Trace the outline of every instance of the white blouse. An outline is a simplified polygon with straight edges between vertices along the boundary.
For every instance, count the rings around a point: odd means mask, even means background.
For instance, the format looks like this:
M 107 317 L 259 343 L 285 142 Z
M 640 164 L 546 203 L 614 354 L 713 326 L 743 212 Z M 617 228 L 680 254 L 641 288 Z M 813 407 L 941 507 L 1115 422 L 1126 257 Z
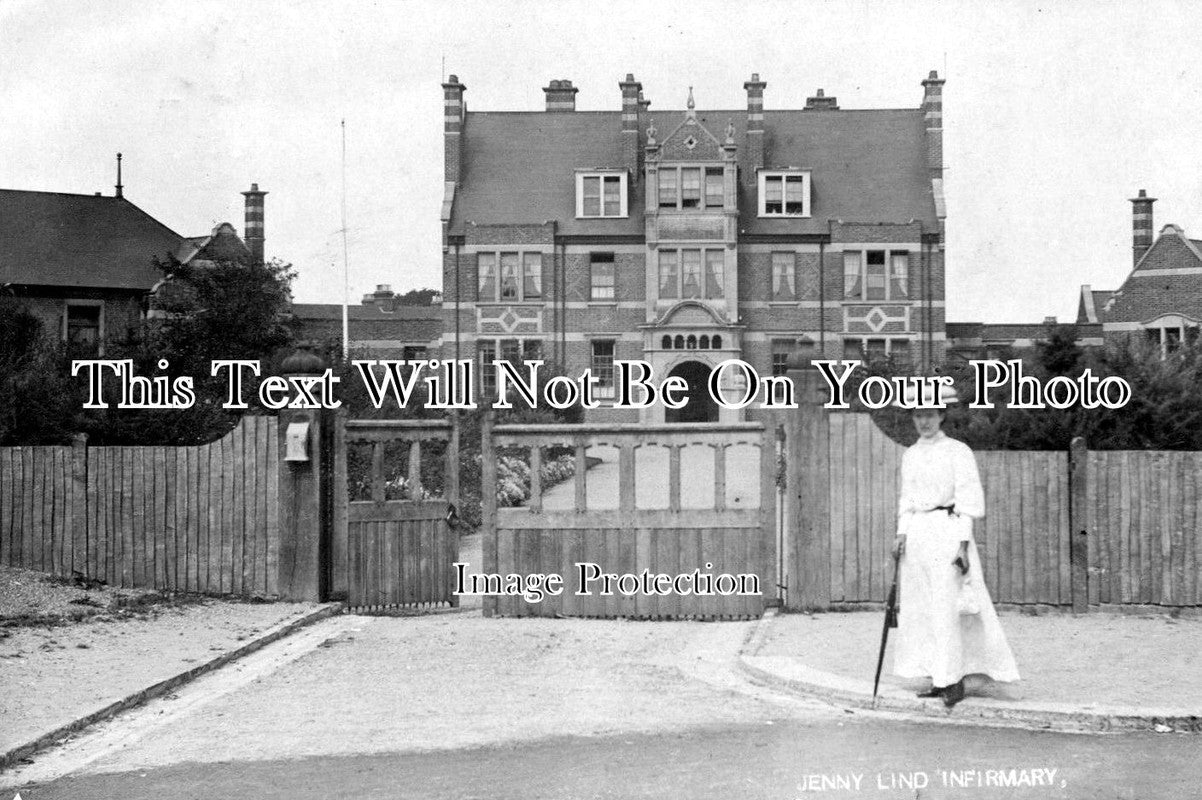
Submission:
M 969 447 L 941 432 L 930 438 L 921 438 L 904 452 L 901 467 L 899 516 L 908 512 L 924 512 L 938 506 L 954 505 L 956 512 L 975 518 L 983 518 L 985 511 L 984 496 L 974 455 Z

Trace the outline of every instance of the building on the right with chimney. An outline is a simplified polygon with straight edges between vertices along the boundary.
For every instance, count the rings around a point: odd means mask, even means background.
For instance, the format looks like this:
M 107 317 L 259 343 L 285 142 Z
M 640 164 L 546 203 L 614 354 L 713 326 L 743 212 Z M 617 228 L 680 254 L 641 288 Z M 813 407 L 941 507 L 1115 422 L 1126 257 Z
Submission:
M 1118 289 L 1111 291 L 1096 290 L 1087 284 L 1080 288 L 1077 324 L 1099 324 L 1105 341 L 1119 341 L 1141 336 L 1158 348 L 1163 359 L 1183 344 L 1196 339 L 1202 319 L 1202 241 L 1189 238 L 1183 229 L 1173 224 L 1166 225 L 1154 237 L 1153 206 L 1156 200 L 1141 189 L 1132 200 L 1133 250 L 1132 269 Z

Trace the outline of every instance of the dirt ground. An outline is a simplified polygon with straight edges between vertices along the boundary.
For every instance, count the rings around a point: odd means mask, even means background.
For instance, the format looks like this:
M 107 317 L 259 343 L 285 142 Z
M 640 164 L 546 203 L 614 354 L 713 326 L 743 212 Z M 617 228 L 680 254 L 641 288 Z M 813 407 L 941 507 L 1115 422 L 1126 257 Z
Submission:
M 6 567 L 0 569 L 0 720 L 0 752 L 15 747 L 135 692 L 193 667 L 238 646 L 254 635 L 310 611 L 314 605 L 285 603 L 266 604 L 218 600 L 182 595 L 162 595 L 152 591 L 80 587 L 36 572 Z
M 1167 615 L 1128 615 L 1096 612 L 1080 616 L 1055 613 L 1035 616 L 1002 610 L 1000 620 L 1016 659 L 1022 680 L 1014 685 L 981 685 L 978 693 L 1037 702 L 1072 704 L 1085 710 L 1119 706 L 1146 709 L 1194 709 L 1202 715 L 1202 686 L 1194 678 L 1202 669 L 1202 619 L 1174 618 Z M 873 678 L 880 638 L 882 615 L 876 612 L 814 614 L 781 614 L 773 622 L 768 637 L 756 655 L 797 657 L 808 667 L 846 677 Z M 909 687 L 910 683 L 888 676 L 893 659 L 890 645 L 882 683 Z

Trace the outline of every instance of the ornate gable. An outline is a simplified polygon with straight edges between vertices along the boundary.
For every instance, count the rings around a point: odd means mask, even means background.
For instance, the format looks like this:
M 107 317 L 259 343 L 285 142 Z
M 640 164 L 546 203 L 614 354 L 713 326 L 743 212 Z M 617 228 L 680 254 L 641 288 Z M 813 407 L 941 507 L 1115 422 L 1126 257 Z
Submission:
M 687 111 L 684 118 L 673 131 L 664 138 L 661 145 L 660 155 L 661 161 L 718 161 L 722 159 L 721 141 L 703 125 L 696 115 L 692 91 L 690 86 Z

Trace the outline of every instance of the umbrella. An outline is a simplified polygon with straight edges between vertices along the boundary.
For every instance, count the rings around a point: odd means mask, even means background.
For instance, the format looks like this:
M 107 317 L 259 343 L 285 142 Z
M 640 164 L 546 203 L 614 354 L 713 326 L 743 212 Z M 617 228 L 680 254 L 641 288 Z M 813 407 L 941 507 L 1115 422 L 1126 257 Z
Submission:
M 874 708 L 879 687 L 879 683 L 884 661 L 889 630 L 896 627 L 898 623 L 898 574 L 900 554 L 894 554 L 894 566 L 892 583 L 887 597 L 885 618 L 881 638 L 880 648 L 874 681 L 873 696 L 872 702 Z

